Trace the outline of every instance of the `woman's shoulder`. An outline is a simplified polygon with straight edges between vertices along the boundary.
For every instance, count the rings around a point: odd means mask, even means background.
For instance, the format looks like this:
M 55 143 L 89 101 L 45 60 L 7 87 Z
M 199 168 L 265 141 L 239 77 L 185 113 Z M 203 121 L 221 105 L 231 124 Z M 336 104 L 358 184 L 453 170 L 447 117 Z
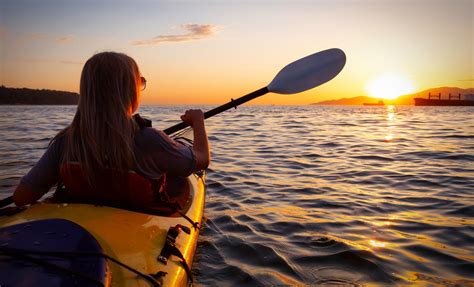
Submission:
M 135 143 L 137 144 L 141 144 L 145 143 L 147 144 L 154 143 L 152 144 L 161 143 L 165 143 L 171 141 L 171 139 L 164 132 L 151 127 L 145 127 L 147 128 L 142 128 L 135 136 Z
M 152 127 L 147 127 L 140 129 L 136 135 L 136 137 L 166 137 L 166 134 L 163 132 Z
M 66 143 L 66 137 L 67 137 L 66 133 L 66 129 L 64 129 L 54 136 L 50 141 L 48 145 L 48 149 L 53 149 L 59 152 L 60 152 Z

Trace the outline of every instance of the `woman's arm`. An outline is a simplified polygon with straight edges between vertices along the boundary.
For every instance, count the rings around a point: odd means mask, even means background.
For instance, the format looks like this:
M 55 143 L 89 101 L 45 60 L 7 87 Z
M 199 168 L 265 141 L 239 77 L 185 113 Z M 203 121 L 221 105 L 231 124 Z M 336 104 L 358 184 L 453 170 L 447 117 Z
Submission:
M 31 188 L 30 187 L 20 183 L 17 187 L 13 195 L 13 198 L 14 202 L 17 206 L 21 206 L 34 203 L 35 202 L 42 197 L 43 193 L 41 192 L 35 191 Z
M 207 168 L 210 162 L 210 151 L 206 132 L 204 122 L 204 113 L 200 110 L 187 110 L 184 115 L 180 116 L 182 120 L 190 125 L 193 129 L 194 138 L 193 149 L 196 156 L 197 163 L 196 166 L 196 170 L 203 170 Z
M 55 139 L 48 147 L 47 151 L 42 156 L 32 169 L 22 178 L 13 195 L 13 199 L 16 205 L 20 206 L 33 203 L 35 202 L 48 192 L 51 187 L 59 181 L 59 168 L 60 150 L 61 142 Z

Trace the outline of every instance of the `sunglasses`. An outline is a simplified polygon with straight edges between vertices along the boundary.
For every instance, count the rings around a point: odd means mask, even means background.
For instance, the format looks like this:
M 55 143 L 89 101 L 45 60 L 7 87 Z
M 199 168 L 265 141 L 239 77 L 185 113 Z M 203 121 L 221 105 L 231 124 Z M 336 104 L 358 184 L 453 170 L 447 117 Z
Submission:
M 141 82 L 141 91 L 145 90 L 147 81 L 146 80 L 143 76 L 141 78 L 140 76 Z

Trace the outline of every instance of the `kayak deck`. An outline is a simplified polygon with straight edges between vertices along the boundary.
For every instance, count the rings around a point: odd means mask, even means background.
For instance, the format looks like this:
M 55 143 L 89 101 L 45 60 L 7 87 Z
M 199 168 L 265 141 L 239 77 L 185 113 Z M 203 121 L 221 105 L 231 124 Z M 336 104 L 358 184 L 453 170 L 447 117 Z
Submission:
M 166 265 L 156 260 L 165 243 L 168 229 L 179 224 L 189 227 L 191 231 L 189 235 L 184 232 L 180 232 L 176 239 L 176 246 L 182 253 L 187 263 L 191 266 L 195 252 L 199 230 L 191 227 L 190 223 L 182 217 L 166 217 L 147 214 L 110 207 L 84 204 L 57 204 L 41 202 L 33 205 L 25 210 L 10 216 L 0 216 L 0 228 L 34 220 L 60 218 L 72 221 L 86 229 L 89 233 L 93 235 L 103 249 L 104 253 L 145 274 L 155 274 L 160 271 L 168 273 L 158 280 L 164 286 L 187 286 L 187 275 L 178 257 L 171 256 Z M 204 205 L 205 192 L 204 179 L 196 175 L 191 175 L 188 179 L 193 200 L 185 214 L 193 221 L 201 224 Z M 109 262 L 112 286 L 151 286 L 150 283 L 114 263 Z

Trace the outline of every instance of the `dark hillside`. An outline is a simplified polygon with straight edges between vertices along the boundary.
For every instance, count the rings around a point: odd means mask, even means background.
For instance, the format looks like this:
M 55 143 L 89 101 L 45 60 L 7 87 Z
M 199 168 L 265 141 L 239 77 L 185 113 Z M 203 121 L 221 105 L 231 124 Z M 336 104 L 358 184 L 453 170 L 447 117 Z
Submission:
M 8 88 L 4 86 L 0 86 L 0 105 L 77 105 L 79 99 L 79 95 L 77 93 L 61 91 L 41 89 L 41 90 L 36 89 L 20 88 Z

